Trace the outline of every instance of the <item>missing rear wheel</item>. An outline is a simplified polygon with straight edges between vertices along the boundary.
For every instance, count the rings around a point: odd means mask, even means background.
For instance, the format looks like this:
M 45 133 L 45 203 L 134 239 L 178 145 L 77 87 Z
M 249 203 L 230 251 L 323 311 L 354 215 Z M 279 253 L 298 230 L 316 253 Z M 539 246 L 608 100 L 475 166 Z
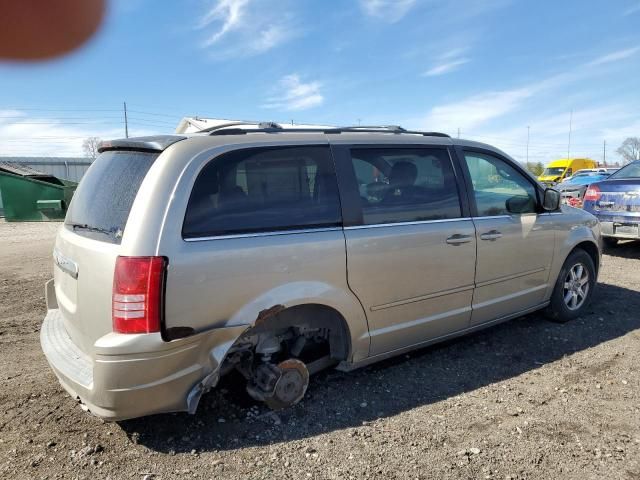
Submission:
M 299 402 L 304 396 L 309 384 L 309 372 L 306 366 L 302 361 L 295 359 L 288 359 L 281 362 L 277 365 L 269 364 L 262 364 L 256 371 L 247 388 L 248 392 L 254 399 L 264 401 L 272 410 L 279 410 L 287 408 Z

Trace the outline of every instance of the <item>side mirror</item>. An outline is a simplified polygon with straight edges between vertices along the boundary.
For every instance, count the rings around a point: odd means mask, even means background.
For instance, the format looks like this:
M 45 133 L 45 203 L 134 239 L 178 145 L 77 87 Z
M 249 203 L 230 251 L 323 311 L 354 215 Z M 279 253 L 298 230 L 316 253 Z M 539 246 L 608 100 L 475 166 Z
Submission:
M 544 192 L 543 198 L 543 202 L 542 206 L 545 211 L 553 211 L 558 210 L 560 205 L 561 195 L 558 191 L 550 188 L 546 188 Z
M 527 195 L 519 195 L 508 198 L 505 203 L 507 211 L 512 214 L 518 214 L 535 212 L 536 208 L 536 203 L 534 199 Z

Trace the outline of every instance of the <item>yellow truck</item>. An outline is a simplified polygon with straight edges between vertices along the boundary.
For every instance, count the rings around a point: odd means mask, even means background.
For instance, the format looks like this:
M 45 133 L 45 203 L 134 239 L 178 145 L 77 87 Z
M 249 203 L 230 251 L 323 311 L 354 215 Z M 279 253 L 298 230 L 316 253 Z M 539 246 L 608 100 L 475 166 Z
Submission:
M 587 158 L 566 158 L 553 161 L 546 166 L 542 174 L 537 179 L 544 184 L 553 186 L 568 177 L 572 175 L 578 170 L 585 169 L 596 168 L 597 164 L 594 160 Z

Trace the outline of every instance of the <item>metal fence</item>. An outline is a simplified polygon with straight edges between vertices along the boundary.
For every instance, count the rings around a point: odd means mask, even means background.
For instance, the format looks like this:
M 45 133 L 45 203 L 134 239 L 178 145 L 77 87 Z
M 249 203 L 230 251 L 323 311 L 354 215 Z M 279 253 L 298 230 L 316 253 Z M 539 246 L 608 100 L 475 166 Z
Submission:
M 81 157 L 22 157 L 0 156 L 0 162 L 10 162 L 30 167 L 40 171 L 57 177 L 75 182 L 79 182 L 84 174 L 92 163 L 92 159 Z M 2 216 L 2 200 L 0 196 L 0 216 Z

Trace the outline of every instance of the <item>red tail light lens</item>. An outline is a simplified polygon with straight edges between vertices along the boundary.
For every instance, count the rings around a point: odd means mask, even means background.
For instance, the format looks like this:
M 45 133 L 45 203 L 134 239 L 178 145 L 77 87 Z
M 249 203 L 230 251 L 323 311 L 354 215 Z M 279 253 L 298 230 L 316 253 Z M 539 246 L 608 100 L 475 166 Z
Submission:
M 587 189 L 583 198 L 584 201 L 596 201 L 600 199 L 601 195 L 601 191 L 597 185 L 591 185 Z
M 571 198 L 568 200 L 568 204 L 573 207 L 580 208 L 582 205 L 582 201 L 578 198 Z
M 128 257 L 118 256 L 115 267 L 112 300 L 112 312 L 113 330 L 118 333 L 146 333 L 159 332 L 162 303 L 165 266 L 165 257 Z

